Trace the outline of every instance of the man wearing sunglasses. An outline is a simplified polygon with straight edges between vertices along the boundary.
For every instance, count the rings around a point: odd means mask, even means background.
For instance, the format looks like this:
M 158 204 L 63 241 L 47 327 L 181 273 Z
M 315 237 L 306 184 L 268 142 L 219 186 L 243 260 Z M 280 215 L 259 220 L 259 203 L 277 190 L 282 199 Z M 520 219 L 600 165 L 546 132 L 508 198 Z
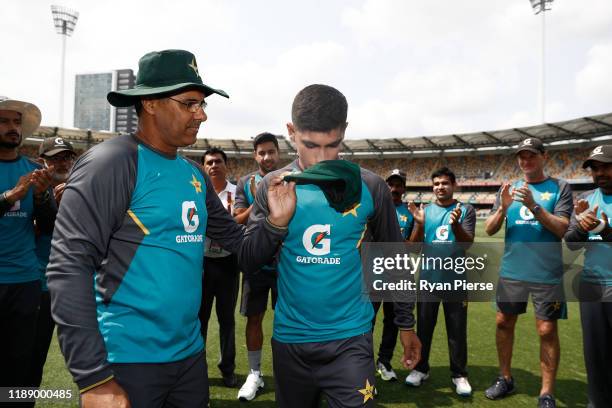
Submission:
M 207 119 L 204 99 L 213 94 L 229 97 L 226 93 L 203 83 L 193 54 L 181 49 L 147 53 L 140 61 L 134 89 L 110 92 L 107 97 L 110 104 L 119 107 L 135 106 L 139 120 L 136 134 L 118 136 L 87 151 L 76 163 L 66 186 L 55 230 L 47 276 L 52 304 L 52 313 L 58 327 L 59 342 L 69 369 L 81 391 L 81 403 L 84 408 L 111 407 L 167 407 L 200 408 L 208 404 L 208 382 L 204 347 L 198 316 L 202 294 L 202 271 L 205 235 L 232 253 L 239 253 L 243 237 L 243 227 L 239 226 L 220 202 L 209 178 L 197 164 L 177 154 L 178 149 L 194 144 L 201 124 Z

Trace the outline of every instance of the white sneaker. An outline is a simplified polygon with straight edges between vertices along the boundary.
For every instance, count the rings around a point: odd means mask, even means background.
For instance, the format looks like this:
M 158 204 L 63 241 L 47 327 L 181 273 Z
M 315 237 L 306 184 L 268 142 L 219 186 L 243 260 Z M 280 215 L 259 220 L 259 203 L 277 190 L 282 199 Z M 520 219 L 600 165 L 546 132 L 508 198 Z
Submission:
M 241 401 L 249 401 L 253 400 L 256 396 L 258 392 L 264 388 L 264 382 L 260 371 L 251 370 L 245 382 L 238 392 L 238 399 Z
M 405 384 L 411 386 L 415 387 L 419 387 L 422 383 L 424 381 L 428 379 L 429 377 L 429 373 L 423 373 L 417 370 L 412 370 L 405 380 Z
M 387 368 L 383 363 L 379 362 L 377 364 L 377 371 L 380 375 L 382 380 L 385 381 L 397 380 L 397 376 L 391 366 L 389 366 L 388 370 Z
M 460 377 L 456 378 L 451 379 L 453 383 L 456 387 L 456 393 L 461 396 L 471 396 L 472 392 L 472 388 L 468 381 L 467 377 Z

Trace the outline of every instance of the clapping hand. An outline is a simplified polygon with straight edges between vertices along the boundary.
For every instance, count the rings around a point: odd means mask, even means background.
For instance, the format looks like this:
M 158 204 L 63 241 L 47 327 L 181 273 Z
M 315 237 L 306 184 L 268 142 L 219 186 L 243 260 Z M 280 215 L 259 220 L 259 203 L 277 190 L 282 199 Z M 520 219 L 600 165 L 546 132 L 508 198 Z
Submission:
M 415 201 L 410 201 L 408 205 L 408 208 L 414 219 L 416 223 L 423 225 L 424 223 L 425 218 L 424 207 L 422 202 L 418 208 L 414 202 Z
M 462 214 L 461 203 L 457 203 L 455 208 L 453 210 L 450 215 L 450 219 L 449 224 L 452 225 L 458 224 L 460 223 L 460 219 Z
M 520 202 L 526 207 L 531 210 L 536 204 L 531 191 L 527 185 L 523 185 L 522 187 L 514 189 L 513 194 L 515 200 Z

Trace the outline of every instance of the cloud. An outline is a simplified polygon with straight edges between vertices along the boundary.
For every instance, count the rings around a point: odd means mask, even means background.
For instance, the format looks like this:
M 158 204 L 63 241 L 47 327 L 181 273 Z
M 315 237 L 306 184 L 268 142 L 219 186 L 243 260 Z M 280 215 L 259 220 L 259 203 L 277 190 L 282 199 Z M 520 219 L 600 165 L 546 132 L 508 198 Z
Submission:
M 590 106 L 597 105 L 599 106 L 607 104 L 609 106 L 612 99 L 612 81 L 610 81 L 610 74 L 612 71 L 612 42 L 593 46 L 588 52 L 587 60 L 585 66 L 577 73 L 575 82 L 576 94 L 581 102 Z
M 329 68 L 344 66 L 347 62 L 347 53 L 344 47 L 331 41 L 298 45 L 283 52 L 275 60 L 265 63 L 250 61 L 239 64 L 210 65 L 207 75 L 212 78 L 228 91 L 231 97 L 229 105 L 223 102 L 213 103 L 219 105 L 216 115 L 211 113 L 211 120 L 207 125 L 209 133 L 219 137 L 247 138 L 265 130 L 285 134 L 284 124 L 290 121 L 291 104 L 296 93 L 305 86 L 314 83 L 337 83 L 342 73 Z
M 74 74 L 125 68 L 137 69 L 138 58 L 148 51 L 169 48 L 185 48 L 195 53 L 204 81 L 229 92 L 231 99 L 211 97 L 208 110 L 210 118 L 201 130 L 201 137 L 249 137 L 263 130 L 285 134 L 284 124 L 290 119 L 290 106 L 297 91 L 309 83 L 327 83 L 340 89 L 349 99 L 349 137 L 396 137 L 444 134 L 538 123 L 539 57 L 540 22 L 526 0 L 511 2 L 504 0 L 436 1 L 376 0 L 335 0 L 315 5 L 275 1 L 266 7 L 254 2 L 226 2 L 206 0 L 103 2 L 67 0 L 63 3 L 82 12 L 74 36 L 68 40 L 66 75 L 66 124 L 72 123 Z M 559 120 L 608 111 L 612 90 L 608 79 L 611 63 L 612 1 L 594 0 L 587 2 L 555 2 L 547 20 L 548 67 L 547 80 L 548 120 Z M 36 102 L 43 110 L 43 124 L 57 125 L 60 39 L 54 32 L 48 1 L 33 0 L 26 2 L 6 2 L 2 14 L 8 16 L 0 30 L 8 40 L 3 43 L 5 59 L 0 67 L 1 94 Z

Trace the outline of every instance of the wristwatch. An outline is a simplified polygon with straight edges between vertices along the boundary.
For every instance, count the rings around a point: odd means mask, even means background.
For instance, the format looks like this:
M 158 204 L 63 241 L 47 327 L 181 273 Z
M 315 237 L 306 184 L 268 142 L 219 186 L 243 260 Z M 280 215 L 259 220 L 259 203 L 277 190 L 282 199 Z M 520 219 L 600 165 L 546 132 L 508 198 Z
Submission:
M 538 214 L 540 212 L 541 208 L 541 206 L 537 204 L 536 204 L 531 211 L 534 215 L 534 216 Z

